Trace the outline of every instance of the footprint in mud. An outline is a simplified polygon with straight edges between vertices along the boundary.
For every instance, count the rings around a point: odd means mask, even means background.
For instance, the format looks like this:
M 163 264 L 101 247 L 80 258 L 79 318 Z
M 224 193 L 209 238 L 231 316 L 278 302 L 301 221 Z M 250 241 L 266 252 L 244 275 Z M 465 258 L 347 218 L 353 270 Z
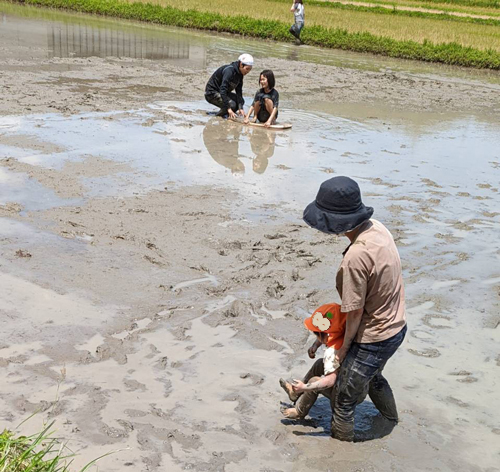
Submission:
M 434 236 L 435 238 L 444 240 L 446 243 L 451 244 L 457 243 L 461 241 L 461 239 L 451 234 L 436 233 Z
M 447 375 L 449 375 L 459 377 L 456 379 L 458 382 L 465 383 L 473 383 L 479 381 L 476 377 L 475 378 L 471 372 L 463 370 L 462 370 L 458 372 L 452 372 Z
M 430 179 L 426 178 L 421 179 L 421 180 L 426 186 L 436 188 L 442 188 L 442 186 L 435 182 Z
M 441 329 L 456 328 L 456 322 L 449 317 L 444 315 L 433 315 L 429 314 L 424 316 L 422 320 L 423 323 L 428 326 L 435 329 Z M 439 321 L 433 321 L 437 319 Z
M 249 379 L 252 381 L 251 385 L 260 385 L 265 381 L 265 377 L 259 375 L 247 373 L 244 373 L 240 375 L 241 380 L 242 379 Z
M 410 333 L 411 336 L 414 337 L 419 340 L 426 341 L 430 341 L 434 339 L 434 335 L 425 331 L 416 329 L 417 330 L 411 330 Z
M 446 399 L 447 402 L 454 404 L 462 408 L 468 408 L 469 406 L 469 404 L 465 402 L 461 401 L 461 400 L 451 396 L 448 396 Z
M 441 354 L 437 349 L 433 348 L 428 348 L 421 350 L 410 349 L 407 351 L 414 355 L 421 357 L 432 358 L 436 358 L 440 356 Z

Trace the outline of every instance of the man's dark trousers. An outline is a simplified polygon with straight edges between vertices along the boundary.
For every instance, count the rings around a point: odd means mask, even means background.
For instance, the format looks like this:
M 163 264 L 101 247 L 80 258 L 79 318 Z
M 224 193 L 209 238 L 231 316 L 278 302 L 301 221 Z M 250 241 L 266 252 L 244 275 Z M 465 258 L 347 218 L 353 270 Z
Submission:
M 221 109 L 220 114 L 227 115 L 227 108 L 225 107 L 220 93 L 215 93 L 211 94 L 205 94 L 205 98 L 207 102 Z M 237 95 L 233 92 L 228 93 L 229 104 L 229 108 L 233 110 L 236 113 L 238 109 Z
M 332 409 L 333 413 L 332 426 L 332 436 L 337 439 L 345 441 L 354 441 L 354 411 L 359 398 L 368 387 L 368 393 L 373 403 L 384 417 L 395 422 L 399 421 L 398 417 L 395 400 L 391 389 L 387 381 L 382 375 L 383 368 L 388 360 L 396 351 L 403 341 L 407 330 L 406 325 L 399 333 L 386 340 L 373 343 L 353 343 L 341 365 L 339 375 L 335 386 L 337 394 L 332 397 Z

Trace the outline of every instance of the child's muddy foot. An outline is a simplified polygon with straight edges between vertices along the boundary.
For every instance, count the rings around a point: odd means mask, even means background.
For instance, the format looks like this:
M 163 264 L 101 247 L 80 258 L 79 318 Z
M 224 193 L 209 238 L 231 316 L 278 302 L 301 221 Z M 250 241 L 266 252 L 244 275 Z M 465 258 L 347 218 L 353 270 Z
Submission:
M 299 395 L 293 391 L 291 384 L 286 381 L 282 378 L 280 378 L 279 381 L 280 385 L 287 394 L 290 400 L 290 401 L 295 402 L 299 399 Z
M 301 419 L 301 417 L 297 411 L 296 408 L 289 408 L 282 411 L 283 416 L 284 416 L 289 419 Z

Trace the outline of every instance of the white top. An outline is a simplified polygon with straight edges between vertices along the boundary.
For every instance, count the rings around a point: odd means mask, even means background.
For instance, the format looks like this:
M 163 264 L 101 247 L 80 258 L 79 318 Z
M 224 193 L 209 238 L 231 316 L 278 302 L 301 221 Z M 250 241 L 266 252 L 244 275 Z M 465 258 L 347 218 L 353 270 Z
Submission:
M 295 3 L 294 5 L 295 11 L 294 10 L 295 20 L 297 21 L 304 22 L 304 5 L 299 3 Z
M 324 361 L 324 374 L 327 375 L 333 373 L 340 365 L 337 360 L 336 357 L 336 351 L 334 347 L 330 347 L 325 350 L 323 361 Z

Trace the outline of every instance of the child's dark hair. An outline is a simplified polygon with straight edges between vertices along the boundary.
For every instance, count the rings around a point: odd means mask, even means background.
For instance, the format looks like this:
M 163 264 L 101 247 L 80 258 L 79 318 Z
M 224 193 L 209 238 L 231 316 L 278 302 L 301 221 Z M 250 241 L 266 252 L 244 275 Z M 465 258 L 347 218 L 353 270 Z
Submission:
M 272 89 L 274 88 L 275 84 L 275 80 L 274 73 L 270 70 L 265 70 L 261 72 L 259 76 L 259 85 L 261 76 L 263 76 L 267 78 L 269 88 Z
M 298 3 L 303 4 L 303 0 L 294 0 L 294 3 Z

